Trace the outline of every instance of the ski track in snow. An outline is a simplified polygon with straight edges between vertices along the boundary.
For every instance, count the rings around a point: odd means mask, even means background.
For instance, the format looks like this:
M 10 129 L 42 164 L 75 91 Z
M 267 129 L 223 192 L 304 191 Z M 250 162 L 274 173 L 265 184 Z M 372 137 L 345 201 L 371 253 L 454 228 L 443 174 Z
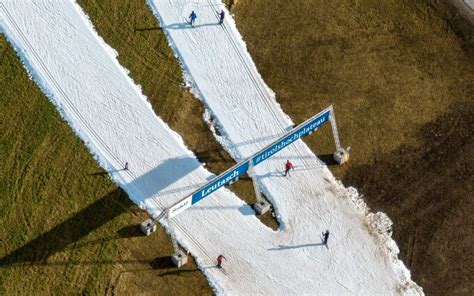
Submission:
M 421 288 L 411 281 L 409 272 L 397 257 L 398 248 L 389 235 L 391 222 L 383 213 L 370 214 L 355 190 L 343 187 L 301 140 L 256 167 L 264 193 L 272 200 L 283 229 L 274 232 L 256 219 L 253 210 L 229 190 L 222 188 L 173 220 L 179 243 L 192 253 L 217 294 L 275 294 L 279 295 L 330 294 L 336 295 L 349 294 L 380 295 L 401 293 L 422 294 Z M 156 116 L 147 100 L 116 59 L 117 53 L 100 38 L 79 6 L 71 1 L 0 1 L 1 30 L 17 52 L 27 70 L 75 132 L 86 144 L 100 165 L 107 170 L 120 170 L 125 162 L 129 162 L 129 170 L 110 173 L 111 178 L 125 190 L 136 204 L 154 214 L 195 190 L 212 176 L 186 147 L 181 138 Z M 160 21 L 185 71 L 187 80 L 195 95 L 201 99 L 222 133 L 221 137 L 216 137 L 235 159 L 239 160 L 255 152 L 291 127 L 292 122 L 281 110 L 272 93 L 260 77 L 228 12 L 223 28 L 217 24 L 216 10 L 224 7 L 219 1 L 149 1 L 149 5 Z M 297 167 L 287 179 L 280 176 L 284 159 L 292 159 Z M 183 21 L 192 8 L 198 12 L 196 28 L 192 29 Z M 224 263 L 225 274 L 214 268 L 216 256 L 221 253 L 229 259 Z M 329 250 L 321 245 L 320 233 L 326 229 L 330 229 Z

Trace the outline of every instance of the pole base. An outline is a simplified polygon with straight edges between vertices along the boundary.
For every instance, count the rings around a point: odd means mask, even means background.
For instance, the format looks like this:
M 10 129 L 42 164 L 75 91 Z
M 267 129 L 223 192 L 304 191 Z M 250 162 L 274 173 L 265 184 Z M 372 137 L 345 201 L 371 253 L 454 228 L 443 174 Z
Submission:
M 260 215 L 262 215 L 269 211 L 270 209 L 270 203 L 266 202 L 268 201 L 262 200 L 264 201 L 260 201 L 255 204 L 254 203 L 254 208 L 256 212 Z
M 179 268 L 186 264 L 188 259 L 186 254 L 181 250 L 180 250 L 171 256 L 171 258 L 172 262 Z
M 140 224 L 140 228 L 143 233 L 147 236 L 151 235 L 152 233 L 156 231 L 157 227 L 155 223 L 150 219 L 147 219 Z
M 342 165 L 348 161 L 349 159 L 349 152 L 346 150 L 342 148 L 341 148 L 334 152 L 333 157 L 336 162 L 340 165 Z

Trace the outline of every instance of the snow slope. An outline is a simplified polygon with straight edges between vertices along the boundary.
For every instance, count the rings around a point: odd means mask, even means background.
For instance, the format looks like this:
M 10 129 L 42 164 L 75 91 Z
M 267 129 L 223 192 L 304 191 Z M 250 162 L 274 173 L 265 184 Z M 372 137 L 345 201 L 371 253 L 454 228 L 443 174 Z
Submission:
M 382 215 L 372 215 L 373 226 L 366 227 L 364 203 L 353 203 L 357 196 L 355 192 L 345 189 L 334 181 L 330 173 L 301 141 L 257 167 L 264 188 L 278 210 L 285 229 L 275 232 L 260 223 L 249 206 L 228 190 L 223 188 L 173 220 L 179 242 L 195 256 L 200 267 L 217 293 L 234 294 L 368 294 L 421 293 L 421 289 L 409 279 L 409 273 L 396 258 L 396 245 L 387 235 L 373 233 L 390 222 Z M 82 138 L 101 166 L 111 171 L 110 175 L 129 195 L 135 203 L 155 214 L 200 186 L 212 176 L 185 146 L 181 138 L 154 114 L 147 100 L 116 60 L 116 52 L 104 43 L 78 5 L 69 1 L 2 1 L 0 5 L 0 23 L 2 31 L 15 48 L 26 68 L 78 135 Z M 208 9 L 210 13 L 199 13 L 202 26 L 190 31 L 182 23 L 183 1 L 154 1 L 152 6 L 161 18 L 197 93 L 218 121 L 223 133 L 222 143 L 236 159 L 247 156 L 285 130 L 292 123 L 281 111 L 258 75 L 233 24 L 226 20 L 227 36 L 218 47 L 210 39 L 223 35 L 220 27 L 206 24 L 214 21 L 212 3 L 197 2 L 203 10 Z M 298 159 L 297 167 L 291 178 L 281 178 L 276 172 L 285 158 Z M 226 274 L 214 268 L 214 258 L 222 251 L 228 260 L 225 265 Z M 330 228 L 329 250 L 320 245 L 320 232 Z M 129 171 L 119 171 L 129 161 Z M 195 48 L 184 46 L 191 39 Z M 248 124 L 239 124 L 246 119 Z

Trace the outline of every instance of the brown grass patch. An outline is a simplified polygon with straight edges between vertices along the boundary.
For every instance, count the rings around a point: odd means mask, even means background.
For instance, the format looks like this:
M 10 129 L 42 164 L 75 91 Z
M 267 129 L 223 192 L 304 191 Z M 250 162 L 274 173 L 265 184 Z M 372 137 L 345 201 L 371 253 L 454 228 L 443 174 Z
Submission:
M 470 213 L 474 210 L 467 191 L 459 189 L 472 183 L 472 152 L 472 125 L 465 111 L 474 100 L 474 65 L 471 47 L 453 31 L 455 24 L 427 1 L 324 1 L 240 0 L 233 6 L 238 26 L 264 79 L 275 92 L 284 110 L 298 123 L 330 104 L 334 105 L 343 145 L 352 145 L 350 165 L 340 168 L 333 168 L 333 172 L 347 184 L 361 189 L 369 206 L 377 210 L 385 211 L 394 222 L 394 235 L 401 248 L 401 257 L 412 271 L 413 277 L 429 294 L 445 295 L 452 293 L 466 294 L 473 289 L 468 274 L 473 266 L 473 260 L 460 255 L 465 246 L 472 246 L 471 234 L 458 231 L 459 225 L 466 225 L 472 235 L 472 220 Z M 317 154 L 328 154 L 334 150 L 330 129 L 327 127 L 305 140 Z M 438 142 L 439 137 L 428 127 L 436 128 L 445 140 L 441 146 Z M 452 117 L 458 122 L 451 135 L 445 134 L 453 126 Z

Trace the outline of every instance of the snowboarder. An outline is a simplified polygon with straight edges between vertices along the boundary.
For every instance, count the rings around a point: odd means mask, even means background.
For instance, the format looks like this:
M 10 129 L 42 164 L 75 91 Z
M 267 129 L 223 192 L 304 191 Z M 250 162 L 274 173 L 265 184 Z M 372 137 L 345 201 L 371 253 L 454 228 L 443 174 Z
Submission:
M 286 178 L 287 174 L 289 174 L 290 169 L 294 169 L 294 167 L 292 163 L 288 160 L 287 161 L 285 164 L 285 171 L 284 175 Z
M 222 268 L 222 261 L 227 259 L 225 258 L 222 254 L 218 256 L 217 259 L 217 266 L 218 268 Z
M 225 13 L 223 9 L 219 12 L 218 11 L 219 17 L 219 24 L 222 25 L 225 15 Z
M 327 245 L 328 238 L 329 236 L 329 232 L 327 229 L 326 231 L 322 233 L 323 239 L 323 244 L 326 245 Z
M 124 169 L 124 170 L 128 170 L 128 162 L 125 162 Z
M 193 10 L 189 16 L 190 24 L 192 26 L 193 26 L 195 21 L 197 17 L 196 13 L 195 13 Z

